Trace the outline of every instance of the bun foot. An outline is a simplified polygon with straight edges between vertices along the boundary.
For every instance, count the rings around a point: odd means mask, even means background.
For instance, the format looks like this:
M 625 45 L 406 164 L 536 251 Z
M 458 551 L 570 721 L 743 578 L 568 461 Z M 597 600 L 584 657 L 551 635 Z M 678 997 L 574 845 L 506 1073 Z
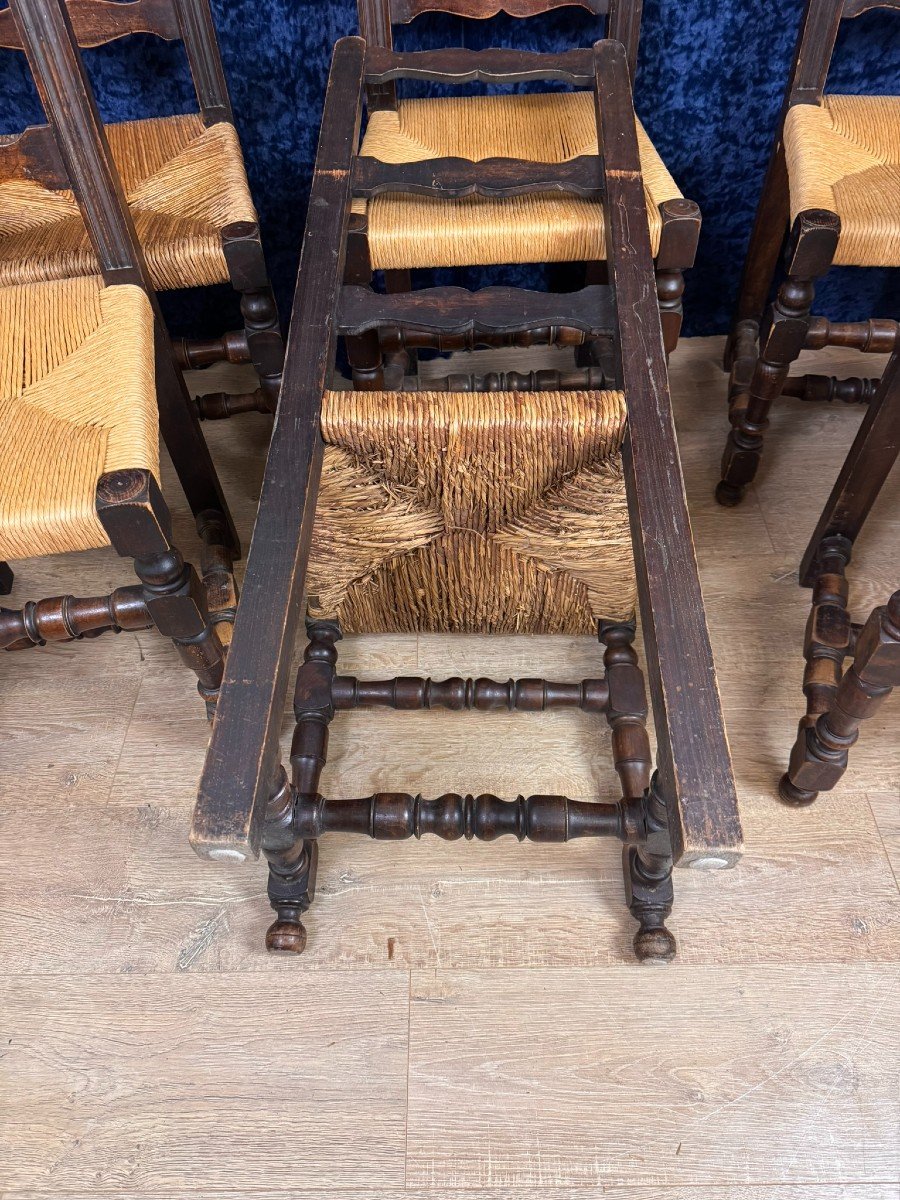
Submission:
M 640 963 L 667 963 L 673 960 L 676 954 L 677 946 L 675 936 L 663 925 L 655 928 L 641 928 L 635 936 L 633 944 L 636 957 Z
M 734 507 L 740 504 L 743 498 L 744 492 L 743 488 L 729 483 L 723 480 L 716 486 L 715 493 L 715 499 L 721 506 L 728 507 Z
M 808 791 L 798 788 L 792 783 L 786 772 L 780 779 L 778 787 L 778 795 L 782 802 L 792 807 L 803 807 L 811 804 L 817 799 L 818 791 Z
M 266 935 L 266 949 L 271 952 L 288 952 L 300 954 L 305 950 L 307 942 L 307 932 L 304 925 L 298 921 L 276 920 L 268 929 Z

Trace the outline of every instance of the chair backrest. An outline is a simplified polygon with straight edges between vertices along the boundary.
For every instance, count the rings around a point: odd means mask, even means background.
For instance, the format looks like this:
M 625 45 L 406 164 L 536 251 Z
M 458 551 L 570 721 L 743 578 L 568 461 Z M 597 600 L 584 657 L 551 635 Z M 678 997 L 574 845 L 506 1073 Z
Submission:
M 787 92 L 786 108 L 798 104 L 818 104 L 823 94 L 841 23 L 845 20 L 853 19 L 871 10 L 882 8 L 900 12 L 900 0 L 808 0 L 801 27 Z
M 181 40 L 184 44 L 200 112 L 207 126 L 223 121 L 233 121 L 233 116 L 210 7 L 208 0 L 67 0 L 68 15 L 77 45 L 83 48 L 96 47 L 136 33 L 150 34 L 169 42 Z M 25 50 L 10 7 L 0 10 L 0 48 Z
M 408 24 L 426 12 L 441 12 L 468 19 L 485 20 L 502 13 L 517 18 L 527 18 L 565 7 L 580 8 L 599 17 L 606 17 L 605 28 L 596 33 L 596 38 L 607 37 L 625 44 L 632 80 L 636 67 L 643 0 L 358 0 L 360 31 L 368 44 L 388 48 L 392 46 L 391 26 Z

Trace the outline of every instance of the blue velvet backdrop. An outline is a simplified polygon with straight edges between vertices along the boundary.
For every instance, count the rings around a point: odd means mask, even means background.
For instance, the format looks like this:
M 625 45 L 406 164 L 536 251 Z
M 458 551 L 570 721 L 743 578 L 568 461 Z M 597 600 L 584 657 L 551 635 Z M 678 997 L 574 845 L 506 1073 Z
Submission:
M 635 106 L 683 192 L 700 203 L 704 220 L 698 264 L 688 280 L 685 333 L 694 335 L 725 331 L 803 6 L 803 0 L 646 0 Z M 337 37 L 357 31 L 355 0 L 212 0 L 223 56 L 253 192 L 260 213 L 270 267 L 285 315 L 290 301 L 331 48 Z M 195 105 L 182 49 L 142 36 L 85 53 L 104 118 L 112 120 L 187 111 Z M 398 33 L 400 46 L 505 45 L 548 50 L 590 43 L 598 26 L 586 14 L 571 8 L 522 23 L 502 18 L 479 24 L 430 15 Z M 843 26 L 828 86 L 832 91 L 897 93 L 900 83 L 900 14 L 875 11 Z M 897 316 L 900 299 L 896 273 L 844 269 L 833 271 L 820 289 L 816 309 L 836 319 L 857 319 L 870 315 Z M 21 54 L 0 51 L 0 132 L 13 132 L 43 119 Z M 199 331 L 221 328 L 221 304 L 234 305 L 226 291 L 165 298 L 174 325 Z

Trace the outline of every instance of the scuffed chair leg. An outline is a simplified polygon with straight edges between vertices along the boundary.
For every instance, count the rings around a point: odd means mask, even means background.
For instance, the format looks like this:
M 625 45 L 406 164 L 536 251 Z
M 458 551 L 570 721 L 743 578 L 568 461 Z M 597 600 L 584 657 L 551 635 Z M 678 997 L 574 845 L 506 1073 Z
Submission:
M 633 941 L 636 958 L 643 963 L 668 963 L 675 957 L 677 946 L 675 937 L 666 926 L 666 920 L 671 913 L 674 901 L 672 876 L 673 862 L 664 802 L 658 792 L 658 778 L 654 775 L 648 794 L 646 839 L 641 845 L 626 845 L 623 855 L 623 866 L 627 906 L 640 927 Z

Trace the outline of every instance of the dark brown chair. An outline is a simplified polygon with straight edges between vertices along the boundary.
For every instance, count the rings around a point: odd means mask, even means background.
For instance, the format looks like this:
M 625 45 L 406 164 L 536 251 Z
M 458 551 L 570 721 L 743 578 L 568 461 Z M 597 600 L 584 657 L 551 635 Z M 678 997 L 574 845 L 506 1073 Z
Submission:
M 604 210 L 588 171 L 597 151 L 597 129 L 589 92 L 581 91 L 523 95 L 453 96 L 424 99 L 399 99 L 394 82 L 367 91 L 368 118 L 360 156 L 407 168 L 406 179 L 426 179 L 430 162 L 440 159 L 475 161 L 515 159 L 507 168 L 508 188 L 491 193 L 462 188 L 451 202 L 414 188 L 401 194 L 384 186 L 385 173 L 373 175 L 371 188 L 356 197 L 348 266 L 354 281 L 368 285 L 373 269 L 385 271 L 388 290 L 408 290 L 410 269 L 553 262 L 583 263 L 600 280 L 605 252 Z M 640 123 L 637 135 L 666 350 L 670 353 L 677 344 L 682 318 L 683 271 L 693 265 L 700 226 L 698 205 L 684 198 Z M 500 5 L 494 0 L 359 0 L 360 31 L 372 49 L 392 50 L 392 24 L 408 24 L 425 11 L 451 12 L 475 20 L 491 17 L 502 9 L 519 19 L 564 6 L 579 7 L 606 19 L 606 36 L 624 43 L 632 78 L 636 71 L 642 0 L 526 0 Z M 571 186 L 521 189 L 515 182 L 524 164 L 545 164 L 545 181 L 560 173 L 554 167 L 566 163 Z M 540 168 L 532 166 L 529 178 L 541 179 Z
M 211 418 L 251 408 L 274 412 L 283 361 L 283 342 L 219 52 L 208 0 L 129 0 L 123 4 L 101 0 L 70 0 L 70 15 L 80 47 L 95 47 L 137 32 L 184 43 L 198 102 L 198 113 L 108 124 L 105 133 L 123 186 L 153 287 L 161 291 L 231 282 L 241 296 L 244 331 L 197 343 L 180 340 L 176 347 L 182 367 L 201 367 L 220 360 L 253 363 L 261 382 L 258 396 L 228 403 L 220 396 L 201 403 L 203 415 Z M 0 144 L 0 286 L 71 278 L 98 273 L 99 263 L 48 128 L 33 128 Z M 23 49 L 10 7 L 0 11 L 0 47 Z
M 789 380 L 789 369 L 802 350 L 841 345 L 867 352 L 890 352 L 894 346 L 895 324 L 876 320 L 855 324 L 837 324 L 811 316 L 816 282 L 834 265 L 900 267 L 900 206 L 896 189 L 900 159 L 900 96 L 843 96 L 824 93 L 840 23 L 875 8 L 898 9 L 896 0 L 808 0 L 772 153 L 749 246 L 734 324 L 726 349 L 725 366 L 730 372 L 730 426 L 716 497 L 725 506 L 737 504 L 757 473 L 771 406 L 782 394 L 817 400 L 868 403 L 879 381 L 859 378 L 839 380 L 812 374 Z M 789 224 L 785 258 L 785 277 L 764 322 L 763 317 Z
M 627 902 L 639 925 L 634 948 L 641 959 L 668 960 L 676 945 L 664 922 L 672 906 L 672 864 L 729 867 L 739 854 L 740 825 L 674 433 L 626 50 L 613 40 L 562 56 L 455 50 L 403 55 L 347 37 L 337 44 L 328 87 L 282 388 L 243 593 L 192 827 L 192 845 L 205 858 L 243 860 L 264 853 L 270 862 L 269 898 L 278 916 L 266 939 L 270 949 L 301 951 L 307 938 L 300 918 L 312 899 L 318 839 L 339 829 L 391 840 L 432 833 L 446 839 L 514 837 L 557 842 L 588 835 L 622 839 Z M 493 287 L 474 293 L 449 287 L 382 295 L 343 277 L 356 197 L 383 186 L 446 196 L 530 191 L 574 179 L 602 197 L 610 282 L 564 296 Z M 580 803 L 561 796 L 499 797 L 450 794 L 431 800 L 400 791 L 353 799 L 328 799 L 318 790 L 334 713 L 361 706 L 491 711 L 576 707 L 608 721 L 623 798 L 606 803 Z M 591 95 L 602 153 L 571 169 L 530 163 L 431 161 L 425 173 L 356 155 L 364 99 L 410 76 L 457 85 L 473 78 L 505 84 L 546 76 L 568 81 Z M 516 391 L 447 386 L 434 390 L 332 388 L 337 338 L 370 339 L 378 367 L 377 331 L 396 327 L 417 346 L 492 345 L 549 327 L 602 344 L 602 377 L 593 388 Z M 401 678 L 371 682 L 335 673 L 341 628 L 595 633 L 604 645 L 605 677 L 576 681 Z M 296 633 L 306 615 L 310 642 L 296 680 L 290 780 L 280 762 L 279 736 Z M 653 778 L 643 680 L 633 646 L 635 591 L 647 653 L 658 751 Z
M 200 693 L 211 707 L 217 696 L 236 601 L 230 563 L 240 547 L 197 418 L 174 358 L 110 151 L 83 68 L 63 0 L 12 0 L 9 14 L 27 56 L 50 126 L 56 158 L 70 180 L 101 274 L 0 286 L 0 326 L 3 330 L 0 381 L 0 554 L 9 559 L 81 550 L 111 544 L 118 554 L 132 559 L 140 583 L 97 597 L 60 596 L 0 612 L 0 648 L 15 649 L 96 635 L 107 630 L 155 628 L 172 639 L 186 664 L 197 673 Z M 172 543 L 170 518 L 158 484 L 161 429 L 206 545 L 202 581 Z M 12 572 L 4 566 L 4 590 L 12 588 Z
M 900 592 L 896 592 L 885 607 L 875 609 L 861 630 L 851 625 L 848 609 L 848 583 L 846 575 L 854 543 L 872 506 L 900 454 L 900 338 L 801 563 L 800 583 L 812 589 L 812 609 L 806 632 L 804 689 L 808 711 L 801 720 L 788 771 L 780 782 L 779 795 L 787 804 L 804 805 L 814 801 L 819 791 L 832 789 L 846 770 L 849 750 L 857 739 L 859 723 L 872 716 L 900 680 Z M 846 672 L 843 667 L 848 657 L 853 660 Z

